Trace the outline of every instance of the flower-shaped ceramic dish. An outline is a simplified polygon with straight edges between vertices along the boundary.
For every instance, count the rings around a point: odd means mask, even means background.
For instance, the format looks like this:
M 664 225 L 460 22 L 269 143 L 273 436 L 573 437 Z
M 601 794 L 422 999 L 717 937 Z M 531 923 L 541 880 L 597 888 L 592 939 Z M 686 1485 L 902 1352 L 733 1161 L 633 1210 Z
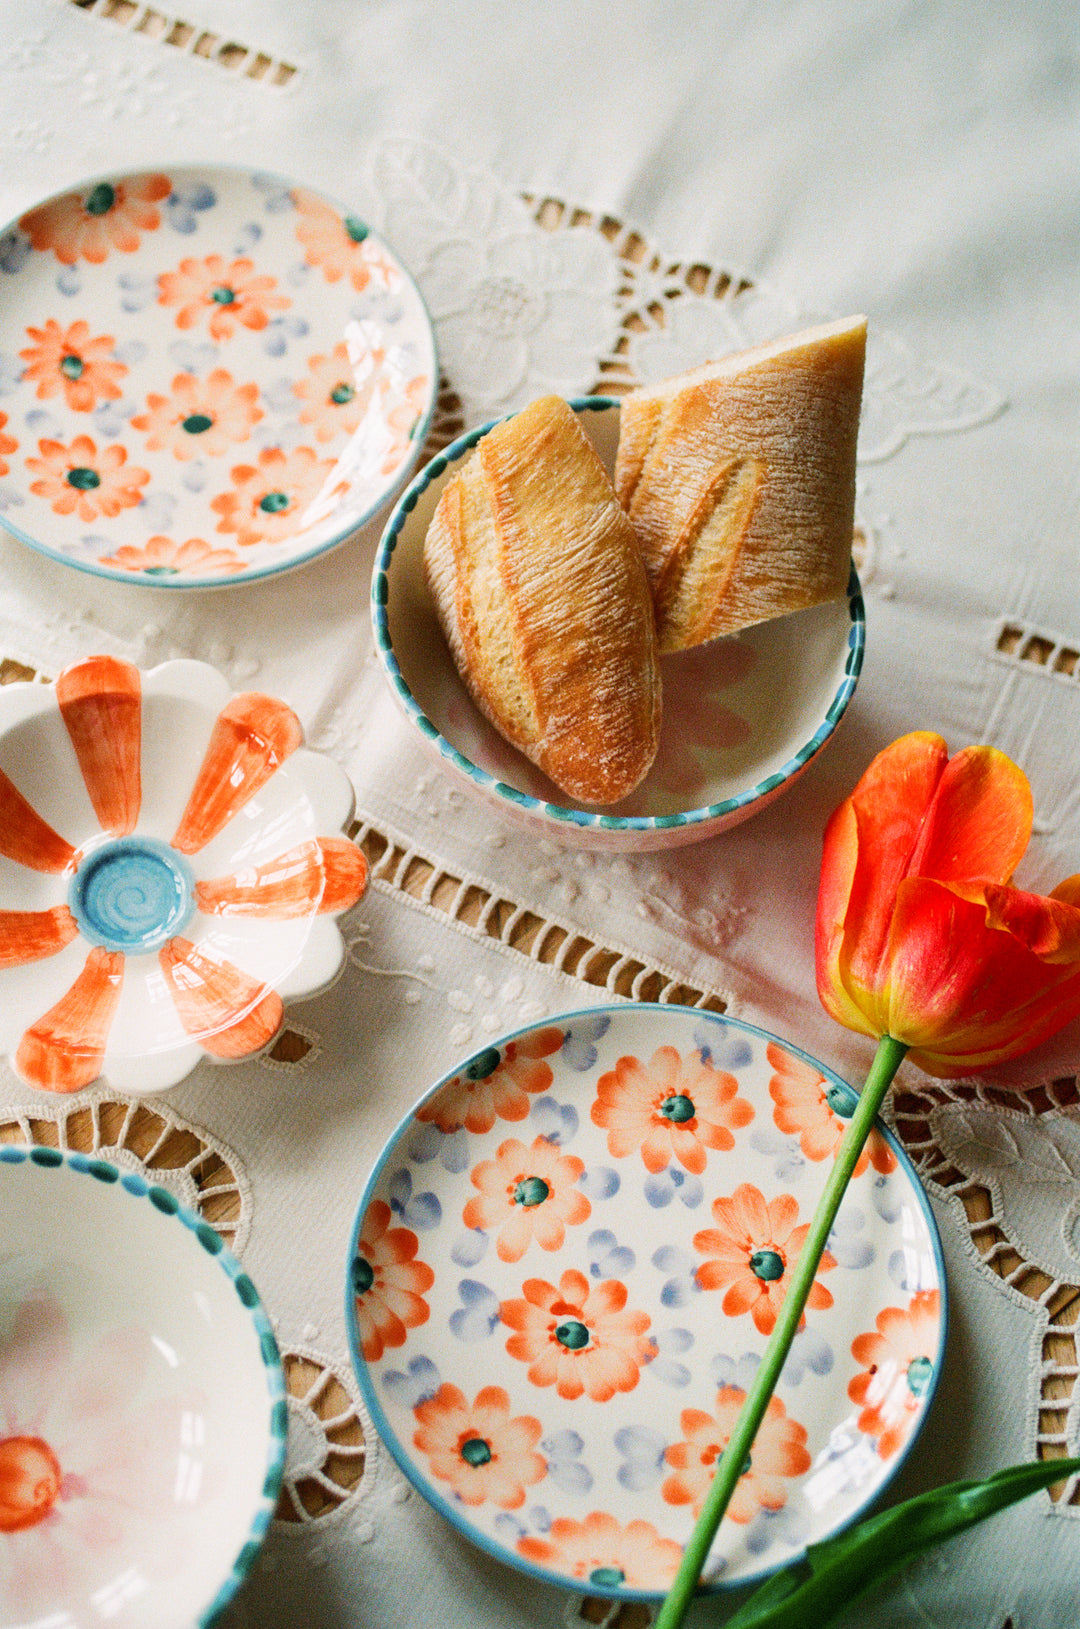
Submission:
M 437 376 L 433 332 L 420 296 L 399 260 L 347 208 L 279 178 L 222 168 L 174 168 L 93 179 L 32 208 L 0 232 L 0 360 L 4 397 L 0 428 L 0 520 L 26 542 L 62 561 L 100 575 L 170 587 L 207 587 L 251 580 L 306 562 L 340 542 L 371 516 L 403 481 L 422 444 L 433 408 Z
M 4 1145 L 0 1149 L 0 1411 L 5 1434 L 0 1438 L 0 1620 L 6 1625 L 111 1623 L 118 1629 L 191 1629 L 211 1623 L 249 1570 L 273 1514 L 285 1457 L 287 1403 L 276 1342 L 254 1286 L 211 1225 L 181 1207 L 172 1193 L 102 1161 L 53 1149 Z
M 283 1022 L 284 1003 L 325 989 L 344 966 L 343 942 L 335 917 L 359 900 L 368 881 L 365 856 L 342 832 L 352 814 L 353 792 L 345 773 L 331 760 L 303 747 L 300 723 L 283 701 L 255 692 L 232 693 L 224 678 L 206 664 L 175 660 L 145 673 L 109 656 L 74 663 L 53 685 L 15 684 L 0 689 L 0 1047 L 22 1079 L 41 1090 L 70 1093 L 103 1076 L 118 1090 L 146 1095 L 173 1086 L 203 1058 L 234 1062 L 269 1047 Z
M 602 810 L 569 803 L 541 772 L 502 738 L 475 706 L 455 667 L 423 578 L 422 555 L 427 529 L 446 481 L 492 425 L 487 425 L 462 437 L 428 463 L 397 502 L 381 541 L 374 569 L 372 607 L 376 646 L 391 689 L 420 735 L 463 780 L 489 797 L 506 815 L 565 845 L 612 851 L 645 851 L 677 846 L 713 836 L 764 808 L 794 782 L 831 737 L 855 690 L 865 646 L 865 614 L 854 567 L 846 599 L 763 624 L 663 661 L 663 723 L 657 760 L 641 786 L 620 804 Z M 584 398 L 571 403 L 610 472 L 618 440 L 619 406 L 608 398 Z
M 762 1352 L 856 1093 L 800 1051 L 753 1027 L 686 1008 L 626 1004 L 584 1011 L 533 1025 L 481 1051 L 431 1090 L 391 1137 L 364 1191 L 351 1242 L 347 1310 L 355 1367 L 375 1421 L 406 1476 L 456 1528 L 490 1553 L 540 1578 L 597 1595 L 655 1598 L 665 1592 Z M 890 1481 L 927 1416 L 946 1338 L 943 1267 L 935 1225 L 914 1171 L 890 1133 L 879 1125 L 855 1169 L 788 1361 L 704 1573 L 708 1585 L 742 1584 L 776 1568 L 855 1519 Z

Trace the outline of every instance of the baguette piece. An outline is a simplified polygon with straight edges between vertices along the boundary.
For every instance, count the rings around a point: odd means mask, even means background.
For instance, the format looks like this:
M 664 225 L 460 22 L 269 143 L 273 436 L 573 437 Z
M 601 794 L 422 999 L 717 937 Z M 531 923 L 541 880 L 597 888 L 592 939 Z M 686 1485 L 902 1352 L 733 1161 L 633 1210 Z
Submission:
M 849 579 L 855 500 L 856 447 L 865 360 L 866 319 L 861 316 L 813 328 L 731 356 L 623 398 L 614 487 L 630 516 L 653 590 L 661 652 L 684 650 L 746 626 L 844 596 Z
M 425 540 L 423 571 L 455 663 L 474 700 L 498 731 L 544 771 L 562 792 L 583 804 L 616 803 L 636 787 L 648 772 L 657 751 L 661 709 L 661 682 L 653 610 L 646 575 L 629 520 L 617 502 L 609 476 L 567 402 L 551 395 L 536 401 L 486 434 L 441 495 Z

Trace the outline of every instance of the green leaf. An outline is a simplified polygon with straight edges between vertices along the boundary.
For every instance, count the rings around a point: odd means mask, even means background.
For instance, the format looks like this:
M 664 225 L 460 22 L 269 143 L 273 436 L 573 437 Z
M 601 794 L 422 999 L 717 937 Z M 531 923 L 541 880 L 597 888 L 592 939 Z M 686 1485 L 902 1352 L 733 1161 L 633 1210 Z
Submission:
M 724 1625 L 726 1629 L 823 1629 L 871 1587 L 888 1578 L 925 1550 L 970 1528 L 995 1513 L 1080 1470 L 1080 1457 L 1027 1463 L 1006 1468 L 983 1480 L 952 1483 L 922 1494 L 863 1521 L 841 1535 L 807 1549 L 805 1560 L 770 1577 Z

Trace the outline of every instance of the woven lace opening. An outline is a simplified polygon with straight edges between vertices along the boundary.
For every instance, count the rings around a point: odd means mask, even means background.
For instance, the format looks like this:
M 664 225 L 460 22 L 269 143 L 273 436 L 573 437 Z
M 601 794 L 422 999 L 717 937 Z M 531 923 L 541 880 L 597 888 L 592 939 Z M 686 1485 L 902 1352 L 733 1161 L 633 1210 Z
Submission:
M 232 74 L 277 87 L 287 85 L 299 72 L 295 66 L 249 46 L 131 0 L 69 0 L 76 8 L 86 13 L 213 63 Z
M 361 1485 L 368 1464 L 368 1450 L 363 1423 L 349 1389 L 327 1360 L 306 1349 L 284 1349 L 281 1355 L 291 1413 L 304 1421 L 307 1439 L 319 1443 L 317 1464 L 310 1461 L 295 1469 L 287 1467 L 275 1512 L 275 1520 L 295 1525 L 306 1526 L 336 1512 Z
M 1010 662 L 1041 671 L 1047 678 L 1056 677 L 1074 681 L 1080 680 L 1080 648 L 1075 644 L 1017 621 L 1007 621 L 998 630 L 994 646 L 996 654 Z

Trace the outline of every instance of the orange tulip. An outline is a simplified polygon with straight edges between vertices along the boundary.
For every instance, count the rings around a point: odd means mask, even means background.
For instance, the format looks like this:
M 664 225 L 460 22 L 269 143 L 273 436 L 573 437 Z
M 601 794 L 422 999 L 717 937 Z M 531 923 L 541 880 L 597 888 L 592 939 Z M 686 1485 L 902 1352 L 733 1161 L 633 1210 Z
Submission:
M 826 826 L 816 926 L 816 967 L 819 996 L 828 1013 L 850 1029 L 876 1037 L 890 1036 L 909 1049 L 910 1059 L 932 1076 L 955 1077 L 992 1066 L 1030 1050 L 1080 1014 L 1080 875 L 1071 876 L 1046 897 L 1013 888 L 1010 880 L 1032 834 L 1032 796 L 1025 774 L 997 748 L 973 745 L 950 759 L 943 739 L 918 731 L 900 738 L 878 755 Z

